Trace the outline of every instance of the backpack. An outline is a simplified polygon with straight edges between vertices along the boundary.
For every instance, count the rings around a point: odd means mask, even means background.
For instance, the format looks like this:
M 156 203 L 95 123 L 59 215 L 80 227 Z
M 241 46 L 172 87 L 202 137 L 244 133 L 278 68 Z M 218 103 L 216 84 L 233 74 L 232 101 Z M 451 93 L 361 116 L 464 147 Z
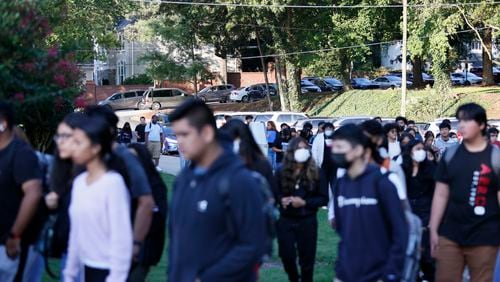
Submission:
M 265 200 L 262 209 L 265 216 L 266 232 L 266 237 L 265 248 L 263 252 L 262 261 L 266 261 L 272 256 L 273 250 L 273 242 L 277 235 L 276 228 L 276 223 L 279 218 L 279 211 L 275 205 L 275 200 L 273 194 L 267 181 L 262 175 L 256 172 L 252 172 L 252 177 L 257 180 L 259 184 L 258 187 L 260 190 L 261 194 Z M 218 186 L 218 191 L 223 201 L 226 211 L 226 224 L 231 237 L 235 237 L 237 232 L 235 229 L 233 220 L 231 216 L 231 203 L 229 195 L 230 185 L 228 178 L 222 178 L 222 179 Z
M 496 174 L 496 175 L 500 177 L 500 151 L 499 147 L 488 145 L 492 147 L 491 154 L 491 160 L 493 169 Z M 451 162 L 461 144 L 458 144 L 453 146 L 446 149 L 443 156 L 444 159 L 446 164 L 449 165 Z
M 408 224 L 408 235 L 407 246 L 405 254 L 405 259 L 404 266 L 401 273 L 401 277 L 400 281 L 405 282 L 413 282 L 417 280 L 420 267 L 422 233 L 423 234 L 422 222 L 420 218 L 412 212 L 408 200 L 406 200 L 403 205 L 406 220 Z M 379 184 L 382 179 L 387 178 L 393 172 L 379 173 L 375 180 L 376 186 L 375 192 L 376 191 L 377 198 L 380 198 Z M 333 196 L 335 200 L 338 196 L 336 188 L 340 179 L 337 179 L 335 185 L 331 187 Z M 383 212 L 383 217 L 387 218 L 385 214 Z

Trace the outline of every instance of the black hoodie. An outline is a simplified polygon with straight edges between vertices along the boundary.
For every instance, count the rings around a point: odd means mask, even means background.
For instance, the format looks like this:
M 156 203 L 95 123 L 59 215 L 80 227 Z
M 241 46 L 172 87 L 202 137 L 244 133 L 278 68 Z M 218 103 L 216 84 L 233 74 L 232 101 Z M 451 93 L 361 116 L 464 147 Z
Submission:
M 185 168 L 177 178 L 174 184 L 174 192 L 170 212 L 169 232 L 170 236 L 169 251 L 169 268 L 168 273 L 169 281 L 182 282 L 193 282 L 198 277 L 204 282 L 219 282 L 256 281 L 255 267 L 261 258 L 265 247 L 265 218 L 262 209 L 264 201 L 262 194 L 257 187 L 258 182 L 244 166 L 237 156 L 230 152 L 225 151 L 205 172 L 200 172 L 192 166 Z M 232 237 L 226 219 L 227 210 L 218 187 L 225 179 L 229 181 L 229 197 L 231 205 L 230 210 L 236 235 Z

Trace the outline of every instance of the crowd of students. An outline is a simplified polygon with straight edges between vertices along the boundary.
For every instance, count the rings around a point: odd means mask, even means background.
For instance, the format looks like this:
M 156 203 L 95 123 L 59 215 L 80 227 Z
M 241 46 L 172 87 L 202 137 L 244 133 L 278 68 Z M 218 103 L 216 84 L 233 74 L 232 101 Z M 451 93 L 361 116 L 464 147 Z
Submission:
M 167 280 L 179 282 L 208 281 L 258 281 L 260 268 L 272 251 L 272 239 L 277 238 L 278 253 L 289 281 L 313 282 L 319 224 L 317 214 L 322 207 L 327 207 L 329 224 L 340 237 L 333 281 L 461 281 L 467 267 L 471 281 L 493 281 L 500 242 L 500 152 L 497 129 L 488 127 L 485 109 L 476 104 L 461 105 L 456 112 L 462 141 L 452 135 L 450 122 L 445 120 L 440 126 L 439 136 L 420 131 L 413 122 L 401 117 L 386 125 L 378 118 L 356 125 L 351 124 L 336 128 L 330 123 L 321 123 L 317 134 L 312 134 L 312 125 L 307 123 L 299 132 L 283 124 L 279 131 L 273 122 L 267 122 L 265 130 L 268 150 L 264 152 L 254 138 L 251 121 L 230 120 L 218 131 L 213 113 L 205 103 L 192 99 L 177 107 L 169 116 L 182 156 L 188 163 L 176 177 L 167 217 L 167 189 L 157 170 L 163 136 L 155 116 L 149 124 L 143 119 L 135 130 L 138 143 L 132 143 L 130 124 L 118 134 L 116 115 L 106 107 L 89 106 L 82 112 L 70 114 L 61 121 L 54 138 L 56 150 L 51 161 L 35 153 L 16 131 L 13 109 L 6 102 L 0 104 L 0 281 L 40 281 L 44 266 L 43 260 L 52 257 L 61 258 L 61 281 L 145 281 L 151 267 L 157 264 L 164 252 L 165 232 L 169 234 Z

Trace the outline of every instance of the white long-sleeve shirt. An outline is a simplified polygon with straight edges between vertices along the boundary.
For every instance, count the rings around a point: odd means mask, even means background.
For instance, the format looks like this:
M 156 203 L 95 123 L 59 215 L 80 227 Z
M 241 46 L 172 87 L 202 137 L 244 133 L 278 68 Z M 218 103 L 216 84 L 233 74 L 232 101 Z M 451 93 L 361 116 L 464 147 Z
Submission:
M 68 259 L 64 273 L 65 281 L 75 281 L 78 271 L 82 265 L 99 269 L 106 269 L 110 271 L 106 282 L 117 282 L 126 281 L 131 263 L 133 244 L 133 234 L 131 222 L 130 201 L 129 193 L 122 177 L 117 172 L 110 171 L 88 186 L 87 181 L 88 173 L 84 172 L 75 179 L 72 190 L 71 202 L 69 210 L 70 220 L 70 234 L 68 252 Z

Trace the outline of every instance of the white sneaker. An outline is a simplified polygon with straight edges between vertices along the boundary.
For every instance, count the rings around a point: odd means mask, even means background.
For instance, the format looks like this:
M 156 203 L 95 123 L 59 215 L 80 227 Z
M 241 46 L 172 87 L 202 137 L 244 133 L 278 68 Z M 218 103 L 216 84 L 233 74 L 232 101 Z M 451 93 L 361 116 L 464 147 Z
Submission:
M 158 166 L 157 165 L 156 169 L 158 172 L 162 172 L 163 170 Z

